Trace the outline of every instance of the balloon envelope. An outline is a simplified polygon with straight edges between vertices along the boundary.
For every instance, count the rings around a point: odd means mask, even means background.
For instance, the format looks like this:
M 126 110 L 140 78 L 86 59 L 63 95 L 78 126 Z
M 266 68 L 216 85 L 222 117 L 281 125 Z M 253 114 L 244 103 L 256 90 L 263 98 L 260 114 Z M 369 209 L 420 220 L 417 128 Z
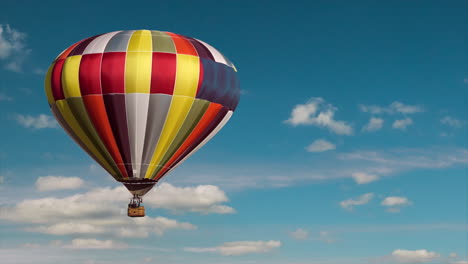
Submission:
M 213 47 L 200 40 L 168 32 L 144 30 L 116 31 L 115 32 L 94 36 L 75 43 L 60 54 L 50 66 L 46 76 L 45 89 L 50 107 L 58 122 L 73 139 L 98 163 L 117 180 L 123 183 L 134 194 L 144 195 L 160 179 L 211 139 L 229 120 L 239 101 L 240 91 L 236 68 L 229 60 Z

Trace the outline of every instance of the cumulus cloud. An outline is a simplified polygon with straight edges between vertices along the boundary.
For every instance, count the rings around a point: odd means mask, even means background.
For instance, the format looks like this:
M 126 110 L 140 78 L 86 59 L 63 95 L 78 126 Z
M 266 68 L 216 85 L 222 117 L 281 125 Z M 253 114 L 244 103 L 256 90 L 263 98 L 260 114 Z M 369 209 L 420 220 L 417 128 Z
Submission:
M 39 177 L 36 182 L 36 186 L 37 190 L 42 191 L 65 190 L 77 189 L 81 187 L 84 183 L 84 182 L 81 178 L 77 177 L 50 176 L 45 176 L 43 177 Z
M 136 238 L 147 237 L 151 234 L 162 235 L 167 231 L 172 229 L 187 230 L 197 229 L 195 225 L 163 217 L 127 218 L 126 213 L 126 205 L 131 196 L 124 186 L 115 188 L 99 188 L 91 190 L 85 193 L 77 194 L 61 198 L 51 197 L 24 200 L 18 203 L 13 207 L 0 207 L 0 219 L 24 223 L 26 231 L 55 235 L 88 234 L 112 234 L 122 237 L 132 237 Z M 221 204 L 229 200 L 224 192 L 215 186 L 207 185 L 181 188 L 173 186 L 168 183 L 164 183 L 154 189 L 152 195 L 145 196 L 144 202 L 147 207 L 160 208 L 178 212 L 196 212 L 205 214 L 212 213 L 223 214 L 235 212 L 234 208 Z M 56 182 L 48 178 L 42 178 L 37 186 L 43 190 L 57 187 L 50 184 Z M 62 189 L 69 184 L 58 184 Z
M 371 132 L 373 132 L 379 130 L 383 127 L 384 120 L 382 118 L 378 118 L 372 117 L 369 121 L 362 129 L 362 131 Z
M 236 256 L 257 253 L 266 253 L 271 251 L 281 246 L 281 242 L 279 241 L 269 240 L 271 241 L 247 241 L 227 242 L 221 245 L 216 247 L 206 248 L 186 248 L 183 250 L 190 252 L 198 253 L 202 253 L 209 252 L 218 253 L 225 256 Z
M 363 172 L 357 172 L 352 174 L 352 177 L 357 184 L 366 184 L 378 180 L 379 178 L 377 175 L 365 173 Z
M 21 72 L 23 64 L 27 56 L 30 54 L 31 50 L 26 48 L 26 44 L 25 42 L 26 38 L 26 34 L 14 29 L 7 24 L 7 25 L 0 24 L 0 60 L 5 64 L 5 68 L 12 71 L 17 72 Z
M 367 193 L 355 198 L 351 198 L 340 202 L 340 206 L 344 209 L 349 210 L 353 210 L 355 206 L 357 206 L 364 205 L 368 203 L 373 199 L 374 195 L 373 193 Z
M 454 118 L 455 117 L 448 116 L 444 116 L 440 121 L 441 123 L 455 128 L 459 128 L 466 124 L 466 121 Z
M 392 125 L 393 128 L 397 129 L 404 130 L 409 126 L 413 124 L 413 122 L 411 118 L 404 118 L 406 119 L 395 120 L 393 124 Z
M 193 187 L 176 187 L 168 183 L 162 183 L 154 188 L 145 198 L 144 203 L 151 207 L 167 209 L 174 211 L 185 211 L 196 212 L 206 214 L 210 213 L 225 214 L 235 213 L 234 208 L 221 204 L 229 200 L 224 192 L 216 186 L 210 185 L 201 185 Z
M 440 254 L 426 250 L 427 249 L 413 250 L 408 250 L 398 249 L 393 251 L 391 255 L 394 260 L 400 263 L 425 263 L 430 262 L 440 257 Z
M 301 228 L 299 228 L 294 231 L 290 232 L 289 236 L 290 235 L 293 238 L 297 240 L 307 240 L 305 239 L 309 238 L 309 231 Z
M 423 112 L 425 111 L 423 107 L 422 106 L 414 105 L 407 105 L 403 103 L 396 101 L 395 101 L 386 107 L 375 105 L 362 105 L 364 104 L 359 105 L 360 111 L 365 112 L 373 114 L 397 114 L 395 113 L 404 114 L 411 114 Z
M 387 211 L 392 213 L 396 213 L 400 212 L 400 208 L 404 206 L 407 206 L 411 204 L 411 202 L 408 198 L 404 197 L 392 196 L 390 197 L 386 197 L 381 203 L 382 206 L 389 207 L 387 210 Z
M 36 116 L 25 115 L 17 114 L 16 116 L 15 114 L 15 119 L 18 123 L 24 127 L 29 128 L 35 129 L 54 128 L 58 127 L 58 124 L 55 119 L 51 116 L 43 114 Z
M 85 193 L 68 196 L 63 198 L 49 197 L 24 200 L 18 203 L 13 207 L 0 207 L 0 219 L 25 224 L 26 231 L 57 235 L 86 234 L 112 234 L 123 237 L 148 237 L 151 233 L 162 236 L 166 231 L 175 229 L 184 230 L 192 230 L 197 228 L 195 225 L 163 217 L 127 218 L 126 213 L 126 205 L 129 200 L 130 195 L 124 186 L 116 188 L 102 188 L 94 189 Z M 161 200 L 161 207 L 171 210 L 200 212 L 207 213 L 223 213 L 227 210 L 222 210 L 211 204 L 221 201 L 215 197 L 210 200 L 209 191 L 205 194 L 193 197 L 189 205 L 179 201 L 172 204 Z M 176 192 L 174 195 L 182 194 Z
M 118 242 L 111 240 L 86 239 L 80 238 L 76 238 L 78 239 L 73 239 L 70 244 L 67 244 L 63 246 L 64 248 L 79 249 L 121 249 L 128 248 L 128 245 L 124 243 Z
M 295 106 L 292 111 L 290 118 L 284 122 L 294 126 L 303 125 L 311 125 L 326 128 L 330 130 L 331 132 L 342 135 L 351 135 L 353 132 L 353 128 L 349 124 L 344 121 L 338 121 L 334 119 L 334 115 L 338 109 L 332 105 L 325 102 L 326 101 L 322 98 L 319 97 L 310 99 L 306 104 L 300 104 Z
M 336 149 L 336 146 L 332 143 L 323 139 L 319 139 L 317 140 L 316 140 L 305 149 L 310 152 L 322 152 Z

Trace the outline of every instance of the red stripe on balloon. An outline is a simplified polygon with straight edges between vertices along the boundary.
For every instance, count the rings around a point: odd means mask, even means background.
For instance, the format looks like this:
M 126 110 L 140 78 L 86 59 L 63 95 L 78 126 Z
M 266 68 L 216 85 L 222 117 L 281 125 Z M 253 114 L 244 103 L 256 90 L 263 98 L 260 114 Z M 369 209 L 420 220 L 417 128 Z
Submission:
M 102 94 L 121 93 L 125 93 L 125 68 L 126 52 L 108 52 L 103 54 L 101 69 L 101 74 Z
M 184 38 L 183 36 L 174 33 L 166 32 L 165 33 L 171 36 L 175 45 L 177 54 L 184 54 L 189 55 L 198 56 L 198 54 L 195 48 L 189 40 Z
M 159 179 L 171 168 L 175 165 L 175 163 L 179 161 L 188 154 L 187 151 L 191 149 L 192 151 L 196 147 L 195 143 L 207 129 L 216 117 L 222 108 L 222 105 L 214 103 L 211 103 L 197 125 L 179 148 L 174 154 L 171 158 L 164 166 L 162 170 L 156 175 L 155 180 Z
M 65 99 L 64 93 L 62 87 L 62 79 L 61 74 L 62 76 L 62 71 L 65 60 L 66 59 L 61 59 L 56 62 L 54 67 L 52 71 L 51 80 L 51 87 L 53 96 L 55 100 L 55 101 Z
M 118 147 L 113 134 L 109 121 L 103 99 L 102 95 L 87 95 L 82 97 L 87 110 L 89 116 L 95 128 L 98 133 L 100 138 L 103 142 L 117 165 L 123 176 L 127 178 L 128 176 L 125 166 Z
M 176 54 L 154 52 L 152 58 L 152 67 L 151 80 L 150 93 L 153 94 L 159 93 L 172 95 L 173 94 L 175 82 L 177 61 Z
M 96 54 L 89 54 L 83 55 L 80 64 L 79 74 L 79 78 L 80 88 L 82 96 L 94 94 L 102 94 L 101 83 L 101 67 L 102 53 L 98 53 Z
M 195 94 L 198 95 L 198 93 L 202 85 L 203 81 L 204 73 L 204 69 L 203 64 L 201 59 L 199 59 L 199 64 L 200 68 L 199 73 L 199 78 L 197 88 L 197 90 Z

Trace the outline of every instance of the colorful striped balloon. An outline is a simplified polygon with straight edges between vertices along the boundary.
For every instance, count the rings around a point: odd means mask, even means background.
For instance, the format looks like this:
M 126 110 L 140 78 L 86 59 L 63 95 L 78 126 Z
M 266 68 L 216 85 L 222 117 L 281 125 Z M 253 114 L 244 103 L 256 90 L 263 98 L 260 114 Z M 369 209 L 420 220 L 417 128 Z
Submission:
M 169 32 L 142 30 L 113 32 L 87 38 L 69 47 L 58 56 L 49 68 L 45 81 L 45 89 L 50 107 L 58 122 L 73 139 L 99 164 L 117 180 L 123 183 L 134 194 L 143 195 L 152 188 L 157 181 L 195 152 L 214 136 L 227 122 L 238 104 L 240 96 L 239 82 L 236 75 L 237 70 L 231 62 L 217 50 L 203 41 Z

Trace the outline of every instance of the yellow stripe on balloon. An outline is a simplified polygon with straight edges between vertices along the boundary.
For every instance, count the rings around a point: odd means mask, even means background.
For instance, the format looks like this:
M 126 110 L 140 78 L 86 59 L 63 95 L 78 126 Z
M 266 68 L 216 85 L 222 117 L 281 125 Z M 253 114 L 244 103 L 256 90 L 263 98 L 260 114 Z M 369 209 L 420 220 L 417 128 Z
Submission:
M 127 52 L 152 52 L 152 38 L 151 31 L 147 30 L 138 30 L 133 33 L 129 41 Z
M 200 72 L 200 58 L 195 56 L 182 54 L 177 54 L 177 60 L 176 77 L 174 91 L 174 95 L 179 95 L 186 96 L 195 97 L 197 91 Z
M 135 32 L 134 32 L 129 41 L 126 58 L 125 73 L 125 93 L 150 93 L 152 63 L 152 36 L 150 30 L 140 30 Z
M 83 130 L 74 116 L 66 100 L 57 100 L 56 104 L 62 116 L 73 131 L 78 137 L 88 148 L 95 156 L 98 160 L 99 164 L 101 164 L 107 171 L 112 172 L 113 177 L 119 175 L 109 164 L 101 154 L 94 146 L 89 138 Z
M 49 104 L 51 105 L 55 104 L 55 100 L 53 96 L 51 82 L 51 78 L 53 69 L 55 65 L 55 63 L 52 63 L 47 72 L 45 79 L 45 90 L 48 101 Z
M 82 55 L 78 55 L 76 56 L 72 56 L 67 58 L 63 64 L 62 73 L 62 85 L 65 98 L 74 97 L 81 97 L 80 85 L 79 80 L 79 69 Z
M 175 96 L 175 94 L 172 98 L 171 105 L 159 140 L 152 157 L 150 164 L 146 173 L 145 178 L 150 178 L 154 177 L 154 173 L 161 160 L 183 124 L 188 113 L 195 99 L 190 97 L 182 96 Z

